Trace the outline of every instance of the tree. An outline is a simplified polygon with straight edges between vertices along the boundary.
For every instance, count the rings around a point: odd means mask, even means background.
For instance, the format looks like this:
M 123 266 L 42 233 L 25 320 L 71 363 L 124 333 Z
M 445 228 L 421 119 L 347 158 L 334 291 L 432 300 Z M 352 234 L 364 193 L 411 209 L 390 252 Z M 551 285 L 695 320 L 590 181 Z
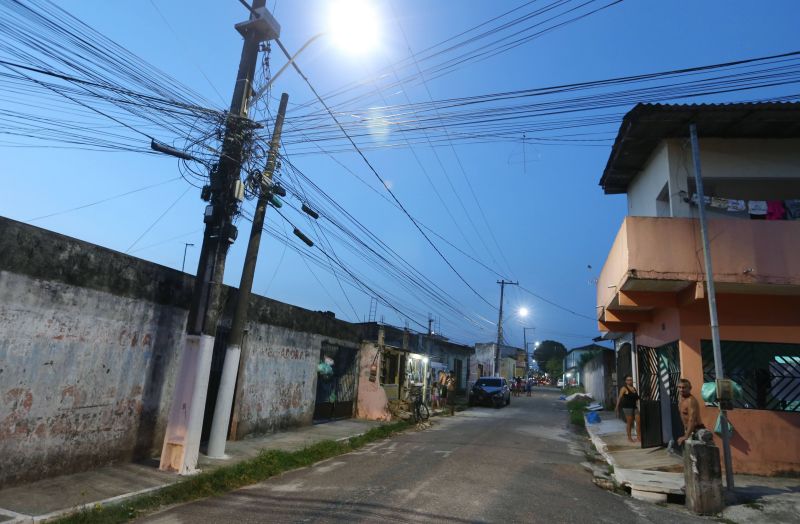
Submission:
M 546 369 L 548 374 L 553 377 L 560 377 L 563 373 L 563 358 L 556 358 L 554 357 L 546 362 Z
M 559 342 L 551 340 L 545 340 L 540 343 L 533 353 L 535 360 L 546 368 L 547 372 L 552 374 L 548 366 L 551 359 L 556 359 L 560 361 L 559 368 L 563 368 L 561 363 L 567 352 L 567 348 Z

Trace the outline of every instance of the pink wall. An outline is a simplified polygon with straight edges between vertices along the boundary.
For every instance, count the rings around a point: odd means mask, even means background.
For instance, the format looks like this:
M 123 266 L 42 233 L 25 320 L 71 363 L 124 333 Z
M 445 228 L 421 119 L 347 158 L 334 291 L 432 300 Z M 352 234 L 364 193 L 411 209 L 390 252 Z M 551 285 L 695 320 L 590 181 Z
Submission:
M 599 278 L 597 293 L 598 305 L 608 306 L 619 288 L 608 286 L 620 286 L 630 271 L 634 272 L 637 279 L 704 281 L 703 263 L 699 231 L 696 219 L 678 218 L 626 217 L 618 233 Z M 765 284 L 800 285 L 800 221 L 709 220 L 714 281 L 724 289 L 725 284 Z
M 785 472 L 800 472 L 800 414 L 751 409 L 738 409 L 730 412 L 730 419 L 736 430 L 731 443 L 734 468 L 735 472 L 767 475 Z M 800 343 L 800 296 L 771 296 L 719 294 L 717 298 L 721 340 Z M 707 301 L 701 300 L 680 308 L 667 308 L 656 311 L 651 322 L 639 324 L 636 333 L 636 344 L 654 347 L 679 339 L 679 348 L 682 376 L 691 381 L 695 395 L 699 398 L 703 376 L 700 340 L 711 338 Z M 718 409 L 701 406 L 701 418 L 706 427 L 711 428 L 715 426 Z M 722 445 L 719 437 L 714 437 L 718 446 Z

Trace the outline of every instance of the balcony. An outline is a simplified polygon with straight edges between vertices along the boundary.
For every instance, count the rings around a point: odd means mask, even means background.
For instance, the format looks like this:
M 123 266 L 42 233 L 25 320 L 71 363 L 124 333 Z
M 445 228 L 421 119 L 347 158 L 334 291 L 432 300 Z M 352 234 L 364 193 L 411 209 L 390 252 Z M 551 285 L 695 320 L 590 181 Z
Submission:
M 704 265 L 699 223 L 696 219 L 678 218 L 626 217 L 617 235 L 598 280 L 597 300 L 600 331 L 632 331 L 636 322 L 645 321 L 653 308 L 678 306 L 687 300 L 704 298 Z M 800 295 L 800 221 L 724 220 L 709 220 L 709 234 L 716 291 L 721 294 Z

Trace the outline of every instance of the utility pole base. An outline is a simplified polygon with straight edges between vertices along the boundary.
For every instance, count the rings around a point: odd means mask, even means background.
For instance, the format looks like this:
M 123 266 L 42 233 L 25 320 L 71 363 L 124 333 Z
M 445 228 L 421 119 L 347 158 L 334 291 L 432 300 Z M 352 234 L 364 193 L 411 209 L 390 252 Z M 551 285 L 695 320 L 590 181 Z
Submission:
M 216 459 L 225 459 L 229 458 L 225 453 L 226 440 L 228 435 L 228 430 L 240 358 L 241 348 L 237 345 L 229 345 L 226 351 L 221 380 L 216 401 L 207 453 L 208 457 Z
M 163 471 L 174 471 L 181 475 L 191 475 L 198 472 L 197 466 L 202 428 L 211 363 L 215 338 L 209 335 L 187 335 L 181 360 L 181 364 L 174 390 L 173 399 L 162 451 L 159 469 Z

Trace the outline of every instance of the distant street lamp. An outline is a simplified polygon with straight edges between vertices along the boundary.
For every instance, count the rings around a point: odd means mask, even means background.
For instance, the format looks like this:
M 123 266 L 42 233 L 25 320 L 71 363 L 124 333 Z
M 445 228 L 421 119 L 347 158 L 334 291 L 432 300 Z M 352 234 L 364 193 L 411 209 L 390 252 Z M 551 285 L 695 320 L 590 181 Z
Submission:
M 186 257 L 186 255 L 188 247 L 192 246 L 193 248 L 194 244 L 192 243 L 185 243 L 184 253 L 183 256 L 183 260 L 182 264 L 181 271 L 184 272 Z

